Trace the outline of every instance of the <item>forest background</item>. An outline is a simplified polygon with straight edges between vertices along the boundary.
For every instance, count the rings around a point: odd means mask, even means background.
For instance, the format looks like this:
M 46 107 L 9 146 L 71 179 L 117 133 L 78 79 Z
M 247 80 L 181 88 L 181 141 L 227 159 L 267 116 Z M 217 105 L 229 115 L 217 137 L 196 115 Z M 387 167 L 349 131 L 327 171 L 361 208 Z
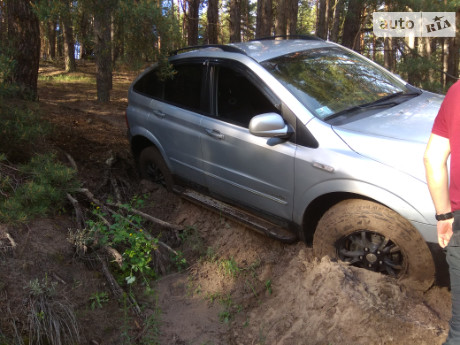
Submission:
M 98 101 L 109 102 L 113 69 L 122 67 L 136 70 L 153 61 L 164 61 L 169 52 L 187 45 L 210 44 L 223 44 L 276 35 L 314 35 L 346 46 L 370 58 L 414 85 L 434 92 L 444 92 L 457 79 L 459 66 L 460 0 L 395 0 L 389 1 L 371 0 L 132 0 L 0 0 L 0 83 L 18 85 L 21 94 L 36 99 L 39 60 L 65 60 L 65 70 L 69 72 L 76 70 L 76 59 L 94 59 L 97 67 L 97 89 Z M 377 37 L 373 34 L 372 13 L 377 11 L 394 12 L 412 11 L 417 12 L 456 12 L 457 37 L 412 38 Z

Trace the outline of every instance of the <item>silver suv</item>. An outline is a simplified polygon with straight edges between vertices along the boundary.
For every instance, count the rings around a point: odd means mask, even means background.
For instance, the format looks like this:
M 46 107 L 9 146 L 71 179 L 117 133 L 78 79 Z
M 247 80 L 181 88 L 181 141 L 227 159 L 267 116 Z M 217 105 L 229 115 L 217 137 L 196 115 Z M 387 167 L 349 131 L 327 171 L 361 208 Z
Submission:
M 433 121 L 443 97 L 411 86 L 366 58 L 339 45 L 310 37 L 299 39 L 267 39 L 227 45 L 191 47 L 174 53 L 169 60 L 174 72 L 170 77 L 156 64 L 144 72 L 130 86 L 127 113 L 130 142 L 142 176 L 156 180 L 187 198 L 226 214 L 261 232 L 284 241 L 312 240 L 315 253 L 320 257 L 327 255 L 367 269 L 416 282 L 421 289 L 428 288 L 434 281 L 435 267 L 430 245 L 437 242 L 433 205 L 425 182 L 423 154 Z

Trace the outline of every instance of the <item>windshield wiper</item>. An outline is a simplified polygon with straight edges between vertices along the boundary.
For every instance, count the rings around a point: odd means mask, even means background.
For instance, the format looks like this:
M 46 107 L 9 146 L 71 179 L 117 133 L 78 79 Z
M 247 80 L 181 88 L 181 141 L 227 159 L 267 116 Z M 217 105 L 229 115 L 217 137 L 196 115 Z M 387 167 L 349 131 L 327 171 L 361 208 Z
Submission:
M 333 114 L 323 119 L 326 121 L 337 117 L 344 114 L 350 113 L 361 110 L 365 110 L 382 107 L 386 107 L 395 106 L 401 103 L 395 101 L 387 102 L 393 98 L 404 96 L 416 96 L 420 94 L 419 92 L 412 92 L 406 93 L 402 92 L 397 92 L 383 97 L 375 101 L 359 105 L 353 106 Z

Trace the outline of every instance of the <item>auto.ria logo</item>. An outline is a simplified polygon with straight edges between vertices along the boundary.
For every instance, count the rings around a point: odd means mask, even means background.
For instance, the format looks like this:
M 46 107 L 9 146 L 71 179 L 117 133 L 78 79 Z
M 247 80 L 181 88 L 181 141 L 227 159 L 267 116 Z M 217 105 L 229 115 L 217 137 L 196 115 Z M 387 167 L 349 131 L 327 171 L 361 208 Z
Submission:
M 373 12 L 373 31 L 376 36 L 381 37 L 455 37 L 456 31 L 455 16 L 455 12 Z

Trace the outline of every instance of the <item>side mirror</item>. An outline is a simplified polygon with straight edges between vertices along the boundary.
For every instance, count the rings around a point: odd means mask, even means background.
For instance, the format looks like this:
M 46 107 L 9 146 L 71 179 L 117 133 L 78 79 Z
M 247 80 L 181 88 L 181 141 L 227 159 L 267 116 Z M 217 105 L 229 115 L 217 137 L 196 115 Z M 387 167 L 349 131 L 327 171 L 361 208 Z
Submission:
M 249 129 L 250 133 L 256 136 L 263 137 L 269 137 L 286 138 L 290 136 L 291 132 L 290 127 L 285 123 L 283 118 L 279 114 L 275 113 L 265 113 L 253 117 L 250 121 L 249 125 Z

